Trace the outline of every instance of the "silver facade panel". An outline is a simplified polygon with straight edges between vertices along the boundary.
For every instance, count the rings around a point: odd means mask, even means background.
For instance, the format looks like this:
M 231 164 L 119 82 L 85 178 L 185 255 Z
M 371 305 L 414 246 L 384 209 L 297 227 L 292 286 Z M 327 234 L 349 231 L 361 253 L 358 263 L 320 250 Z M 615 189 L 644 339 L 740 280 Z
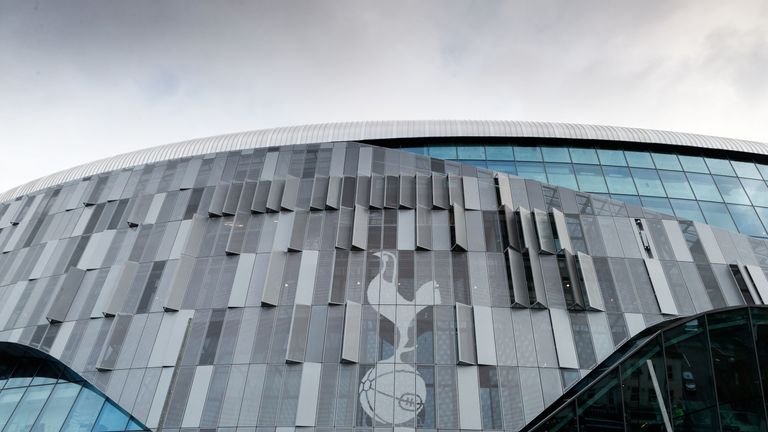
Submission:
M 649 277 L 660 309 L 663 314 L 678 315 L 678 310 L 677 305 L 676 305 L 668 283 L 659 260 L 646 258 L 644 260 Z
M 357 363 L 359 360 L 360 344 L 360 327 L 362 315 L 362 308 L 359 303 L 351 302 L 346 302 L 345 309 L 342 346 L 341 360 L 346 362 Z

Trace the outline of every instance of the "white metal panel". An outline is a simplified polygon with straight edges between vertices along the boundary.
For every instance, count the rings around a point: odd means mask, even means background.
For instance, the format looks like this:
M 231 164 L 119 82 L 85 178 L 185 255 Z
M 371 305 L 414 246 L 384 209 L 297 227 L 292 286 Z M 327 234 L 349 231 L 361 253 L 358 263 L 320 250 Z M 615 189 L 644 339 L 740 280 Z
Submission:
M 459 412 L 460 428 L 470 430 L 478 430 L 482 429 L 482 422 L 480 406 L 478 368 L 475 366 L 460 366 L 456 368 L 458 378 L 457 382 L 459 402 Z

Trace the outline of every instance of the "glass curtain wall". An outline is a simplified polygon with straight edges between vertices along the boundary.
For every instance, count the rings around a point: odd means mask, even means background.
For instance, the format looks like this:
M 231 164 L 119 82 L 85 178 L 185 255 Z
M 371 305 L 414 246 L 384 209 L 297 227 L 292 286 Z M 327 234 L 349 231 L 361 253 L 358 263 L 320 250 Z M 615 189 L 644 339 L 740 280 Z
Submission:
M 757 237 L 768 237 L 768 165 L 743 161 L 655 152 L 629 151 L 596 148 L 536 146 L 458 144 L 429 146 L 402 146 L 404 150 L 437 158 L 457 161 L 547 183 L 605 196 L 686 219 L 708 223 L 726 229 Z

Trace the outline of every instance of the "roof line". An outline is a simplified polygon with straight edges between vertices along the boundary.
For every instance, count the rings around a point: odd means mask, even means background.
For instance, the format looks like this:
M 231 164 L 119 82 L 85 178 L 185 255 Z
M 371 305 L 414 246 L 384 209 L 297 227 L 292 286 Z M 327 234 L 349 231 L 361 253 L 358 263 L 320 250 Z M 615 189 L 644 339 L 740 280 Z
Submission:
M 30 181 L 0 194 L 0 203 L 52 186 L 96 174 L 149 163 L 222 151 L 311 143 L 403 138 L 449 137 L 504 137 L 603 140 L 683 146 L 768 155 L 768 144 L 752 141 L 702 135 L 624 127 L 521 121 L 479 120 L 409 120 L 405 121 L 371 121 L 327 123 L 282 127 L 249 131 L 200 138 L 143 149 L 83 164 Z

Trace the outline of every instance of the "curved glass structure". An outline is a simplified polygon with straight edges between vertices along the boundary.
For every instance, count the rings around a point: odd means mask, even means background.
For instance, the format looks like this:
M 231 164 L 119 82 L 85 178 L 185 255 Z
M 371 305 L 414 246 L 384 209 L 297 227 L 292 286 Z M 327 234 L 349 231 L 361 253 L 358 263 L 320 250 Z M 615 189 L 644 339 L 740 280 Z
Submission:
M 657 151 L 625 150 L 636 146 L 625 143 L 602 142 L 598 148 L 591 142 L 567 141 L 561 145 L 551 144 L 537 145 L 521 142 L 496 142 L 481 144 L 468 140 L 463 143 L 448 140 L 426 145 L 404 143 L 400 145 L 403 150 L 499 171 L 550 184 L 600 195 L 682 218 L 702 222 L 757 237 L 768 237 L 768 184 L 768 162 L 761 156 L 719 152 L 707 157 L 700 156 L 702 152 L 681 147 Z
M 45 432 L 114 432 L 147 430 L 140 422 L 128 414 L 94 387 L 64 365 L 33 349 L 12 344 L 0 343 L 0 430 L 7 432 L 38 431 Z
M 605 431 L 609 430 L 678 431 L 766 431 L 766 401 L 768 362 L 765 345 L 768 334 L 768 307 L 748 307 L 712 312 L 662 324 L 647 330 L 614 354 L 528 426 L 524 431 Z

